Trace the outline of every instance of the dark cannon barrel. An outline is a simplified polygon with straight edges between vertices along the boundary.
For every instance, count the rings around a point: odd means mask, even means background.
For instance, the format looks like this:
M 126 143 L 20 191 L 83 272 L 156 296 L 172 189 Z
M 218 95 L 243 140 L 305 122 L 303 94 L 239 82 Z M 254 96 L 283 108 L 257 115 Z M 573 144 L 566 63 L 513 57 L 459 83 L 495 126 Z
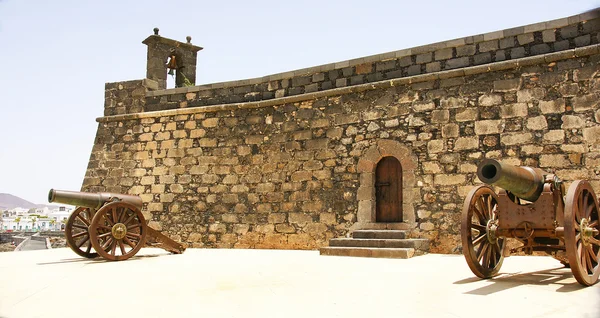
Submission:
M 485 159 L 478 165 L 477 174 L 478 178 L 483 182 L 487 184 L 497 186 L 511 192 L 516 196 L 522 199 L 532 202 L 536 201 L 539 197 L 543 189 L 544 183 L 544 179 L 546 174 L 543 170 L 535 168 L 516 166 L 505 164 L 493 159 Z
M 51 189 L 48 194 L 48 202 L 54 202 L 90 208 L 93 209 L 98 209 L 111 200 L 119 200 L 133 205 L 141 210 L 143 201 L 139 196 L 111 193 L 91 193 L 71 191 L 59 190 Z

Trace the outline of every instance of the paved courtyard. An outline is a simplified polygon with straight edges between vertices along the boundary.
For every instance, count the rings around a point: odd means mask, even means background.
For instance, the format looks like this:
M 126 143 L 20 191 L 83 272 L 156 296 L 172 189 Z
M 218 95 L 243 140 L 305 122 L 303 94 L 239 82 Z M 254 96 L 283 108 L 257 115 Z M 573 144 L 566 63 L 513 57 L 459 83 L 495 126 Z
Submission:
M 492 280 L 475 279 L 462 256 L 431 254 L 405 260 L 320 256 L 317 251 L 197 249 L 188 249 L 183 255 L 171 255 L 159 249 L 144 248 L 135 258 L 120 262 L 82 259 L 68 249 L 50 250 L 0 253 L 0 318 L 36 317 L 237 317 L 491 317 L 600 317 L 600 284 L 585 289 L 575 281 L 569 269 L 562 268 L 559 262 L 547 257 L 515 256 L 506 259 L 500 276 Z

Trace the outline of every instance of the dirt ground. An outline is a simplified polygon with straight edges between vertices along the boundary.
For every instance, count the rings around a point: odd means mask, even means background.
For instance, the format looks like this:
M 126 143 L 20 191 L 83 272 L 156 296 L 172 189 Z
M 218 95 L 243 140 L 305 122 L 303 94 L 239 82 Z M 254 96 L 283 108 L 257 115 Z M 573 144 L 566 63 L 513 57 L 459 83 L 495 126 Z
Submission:
M 17 247 L 9 243 L 2 243 L 4 244 L 0 244 L 0 252 L 12 252 Z

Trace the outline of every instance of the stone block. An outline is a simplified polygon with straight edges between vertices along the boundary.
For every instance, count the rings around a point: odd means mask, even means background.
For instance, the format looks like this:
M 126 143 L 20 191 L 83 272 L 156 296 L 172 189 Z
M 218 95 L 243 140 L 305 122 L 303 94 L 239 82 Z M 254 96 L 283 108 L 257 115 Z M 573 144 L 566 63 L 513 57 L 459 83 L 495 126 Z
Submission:
M 478 149 L 479 147 L 479 138 L 477 137 L 462 137 L 457 139 L 454 146 L 454 150 L 459 150 Z
M 430 161 L 432 162 L 423 162 L 422 165 L 423 172 L 427 174 L 438 174 L 442 172 L 442 166 L 438 163 L 434 161 Z
M 518 90 L 521 84 L 521 79 L 519 78 L 514 78 L 516 79 L 497 80 L 493 82 L 495 92 L 506 92 L 511 91 Z
M 533 55 L 537 55 L 549 53 L 551 50 L 550 51 L 550 47 L 548 44 L 542 43 L 544 44 L 539 44 L 531 46 L 530 49 L 530 54 Z
M 568 159 L 562 154 L 542 154 L 539 161 L 540 167 L 565 167 L 570 166 L 570 163 Z
M 591 128 L 587 128 L 583 129 L 583 137 L 584 141 L 588 144 L 596 145 L 600 143 L 600 127 L 589 127 Z
M 431 114 L 431 122 L 434 123 L 447 123 L 449 120 L 449 111 L 447 110 L 433 110 Z
M 576 25 L 570 25 L 572 26 L 568 26 L 560 28 L 558 31 L 563 39 L 567 39 L 576 37 L 578 34 L 578 26 Z
M 503 121 L 499 120 L 481 120 L 483 121 L 479 121 L 475 122 L 475 132 L 477 135 L 496 134 L 502 133 L 504 129 L 504 125 Z
M 407 72 L 408 76 L 412 76 L 416 75 L 421 74 L 421 65 L 412 65 L 407 68 Z
M 469 107 L 471 108 L 466 108 L 459 110 L 456 111 L 455 120 L 458 122 L 470 121 L 474 121 L 477 119 L 478 115 L 478 109 L 474 108 Z
M 563 122 L 561 126 L 562 129 L 574 129 L 583 128 L 585 125 L 585 120 L 582 118 L 578 116 L 574 115 L 565 115 L 563 116 L 562 117 L 562 122 Z
M 481 106 L 489 106 L 500 105 L 502 102 L 502 96 L 498 94 L 482 94 L 478 99 L 478 105 Z
M 522 47 L 517 47 L 510 50 L 511 57 L 512 59 L 516 59 L 521 58 L 525 56 L 525 49 Z
M 438 174 L 434 176 L 434 182 L 436 185 L 445 186 L 463 184 L 466 180 L 466 176 L 462 174 Z
M 435 54 L 435 60 L 437 61 L 449 59 L 453 57 L 453 48 L 447 48 L 443 49 L 435 51 L 434 56 Z
M 533 139 L 533 135 L 530 133 L 514 133 L 510 134 L 505 134 L 501 136 L 501 143 L 504 145 L 509 145 L 507 146 L 515 145 L 530 144 Z
M 479 54 L 474 56 L 474 64 L 476 65 L 489 63 L 492 61 L 491 57 L 491 53 L 487 52 L 485 53 Z
M 435 103 L 431 102 L 425 102 L 427 103 L 420 102 L 416 102 L 418 103 L 413 103 L 412 107 L 415 112 L 422 112 L 432 110 L 435 108 Z
M 456 53 L 457 57 L 468 56 L 474 55 L 476 52 L 476 46 L 474 45 L 466 45 L 462 46 L 456 47 Z
M 522 34 L 517 36 L 517 40 L 519 44 L 520 45 L 524 45 L 535 41 L 533 33 L 525 33 L 527 34 Z
M 336 85 L 334 86 L 339 87 L 343 87 L 347 86 L 347 79 L 345 78 L 339 78 L 335 80 Z
M 430 52 L 428 53 L 427 53 L 416 55 L 416 63 L 419 64 L 423 64 L 431 62 L 433 60 L 432 57 L 432 53 Z
M 478 44 L 479 48 L 479 52 L 484 53 L 482 52 L 487 52 L 497 50 L 498 48 L 498 40 L 492 40 L 490 41 L 482 42 Z
M 569 50 L 569 41 L 567 40 L 562 40 L 564 41 L 560 41 L 554 42 L 553 47 L 554 47 L 554 51 L 558 52 L 559 51 Z
M 459 136 L 459 126 L 456 124 L 447 124 L 443 126 L 442 131 L 442 137 L 445 138 L 455 138 Z
M 563 143 L 564 141 L 565 136 L 565 132 L 562 130 L 551 130 L 544 134 L 543 138 L 546 143 Z
M 525 154 L 529 155 L 534 154 L 538 154 L 542 152 L 543 151 L 543 147 L 538 145 L 524 145 L 521 147 L 521 151 Z
M 437 72 L 441 70 L 441 63 L 439 62 L 433 62 L 431 63 L 427 63 L 426 66 L 426 72 L 429 73 Z
M 427 149 L 428 153 L 439 153 L 443 151 L 444 151 L 445 145 L 445 144 L 444 140 L 432 140 L 427 143 Z
M 574 97 L 572 100 L 573 110 L 576 112 L 583 112 L 592 109 L 597 108 L 599 100 L 595 94 L 590 94 L 579 97 Z
M 513 36 L 508 36 L 510 37 L 506 37 L 499 40 L 499 48 L 501 49 L 510 48 L 515 46 L 515 37 Z
M 531 130 L 544 130 L 548 128 L 546 117 L 542 115 L 534 117 L 532 117 L 527 119 L 527 122 L 526 127 Z
M 565 108 L 565 100 L 561 98 L 555 100 L 545 101 L 540 100 L 538 106 L 540 110 L 543 114 L 557 113 L 561 113 L 564 112 Z
M 516 103 L 514 104 L 509 104 L 500 106 L 500 114 L 501 118 L 527 117 L 528 113 L 528 107 L 526 103 Z
M 451 69 L 459 68 L 468 66 L 469 64 L 469 58 L 467 57 L 459 57 L 461 58 L 456 58 L 447 60 L 446 63 L 445 68 L 446 70 Z
M 544 98 L 546 92 L 544 88 L 538 87 L 530 89 L 524 89 L 517 91 L 517 101 L 520 102 L 527 102 Z

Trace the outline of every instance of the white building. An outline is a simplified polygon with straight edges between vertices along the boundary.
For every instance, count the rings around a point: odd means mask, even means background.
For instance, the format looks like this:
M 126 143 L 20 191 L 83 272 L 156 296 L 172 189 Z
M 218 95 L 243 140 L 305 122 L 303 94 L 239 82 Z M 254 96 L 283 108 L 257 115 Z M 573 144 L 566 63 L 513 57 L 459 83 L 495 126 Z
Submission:
M 6 211 L 2 214 L 2 222 L 0 226 L 1 231 L 57 231 L 64 230 L 65 225 L 68 218 L 72 212 L 73 208 L 62 206 L 58 206 L 54 208 L 46 208 L 31 210 L 31 214 L 28 209 L 17 208 Z

